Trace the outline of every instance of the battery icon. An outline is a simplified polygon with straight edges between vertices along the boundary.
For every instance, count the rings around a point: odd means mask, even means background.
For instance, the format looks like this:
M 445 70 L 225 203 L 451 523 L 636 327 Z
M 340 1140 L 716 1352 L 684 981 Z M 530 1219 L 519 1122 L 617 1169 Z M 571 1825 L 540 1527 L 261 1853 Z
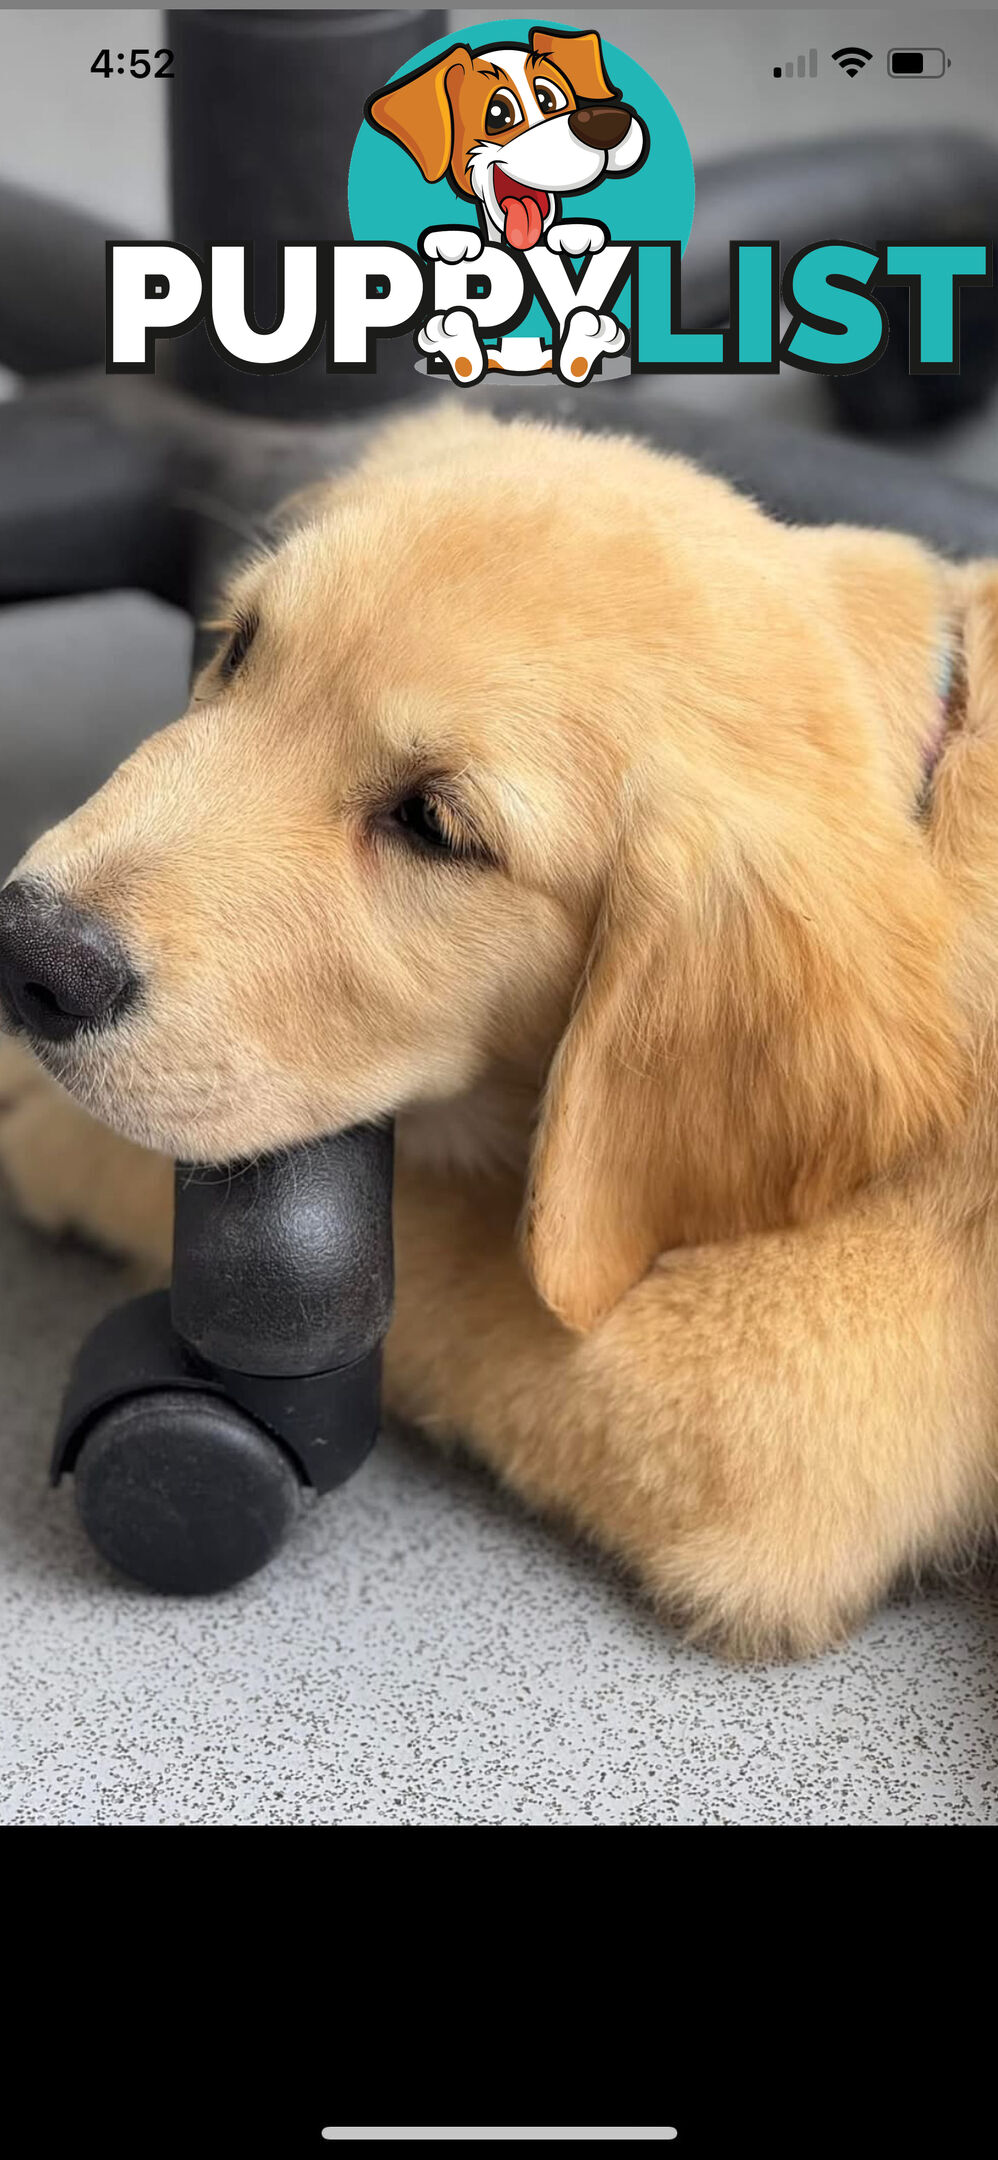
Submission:
M 952 63 L 941 48 L 893 48 L 887 54 L 887 68 L 890 76 L 906 79 L 925 79 L 942 77 Z

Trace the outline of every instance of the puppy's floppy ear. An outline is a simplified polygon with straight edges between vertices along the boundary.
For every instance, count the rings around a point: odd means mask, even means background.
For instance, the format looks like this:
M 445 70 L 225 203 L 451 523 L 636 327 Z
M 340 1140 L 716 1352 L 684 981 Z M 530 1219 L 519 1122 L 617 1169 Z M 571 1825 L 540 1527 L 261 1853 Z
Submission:
M 418 165 L 425 179 L 434 183 L 442 178 L 450 165 L 454 149 L 454 118 L 451 100 L 459 83 L 474 64 L 469 50 L 459 45 L 409 78 L 387 86 L 372 97 L 365 108 L 367 117 L 374 126 L 400 143 Z
M 573 33 L 561 32 L 537 26 L 530 30 L 530 48 L 537 58 L 548 59 L 556 66 L 571 84 L 580 104 L 616 98 L 620 93 L 609 81 L 605 71 L 599 33 L 592 31 Z
M 528 1262 L 539 1294 L 567 1325 L 585 1331 L 596 1325 L 661 1252 L 680 1245 L 714 1241 L 753 1230 L 804 1223 L 953 1124 L 962 1104 L 963 1050 L 944 980 L 945 931 L 936 884 L 914 845 L 907 863 L 876 847 L 824 872 L 801 840 L 799 857 L 761 858 L 761 866 L 676 863 L 649 831 L 625 843 L 574 1011 L 551 1068 L 537 1134 L 524 1228 Z

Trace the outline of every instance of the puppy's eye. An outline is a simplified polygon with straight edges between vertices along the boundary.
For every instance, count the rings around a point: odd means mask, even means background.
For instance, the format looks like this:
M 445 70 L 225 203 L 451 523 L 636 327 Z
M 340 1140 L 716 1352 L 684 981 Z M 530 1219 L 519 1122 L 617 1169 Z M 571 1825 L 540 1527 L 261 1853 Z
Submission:
M 533 88 L 536 101 L 542 114 L 546 117 L 567 108 L 568 100 L 561 88 L 545 78 L 534 80 Z
M 368 829 L 371 837 L 391 844 L 398 849 L 437 863 L 447 862 L 493 869 L 500 868 L 499 858 L 476 829 L 471 811 L 452 805 L 446 786 L 427 781 L 423 787 L 414 788 L 394 800 L 390 799 L 369 818 Z
M 231 636 L 222 656 L 221 665 L 221 673 L 226 680 L 230 679 L 238 672 L 253 642 L 258 626 L 258 618 L 253 614 L 240 620 Z
M 522 121 L 523 114 L 518 101 L 511 91 L 500 90 L 493 95 L 486 112 L 485 123 L 486 131 L 491 134 L 502 132 Z
M 462 850 L 452 830 L 448 830 L 442 807 L 425 794 L 417 793 L 404 798 L 391 813 L 390 822 L 414 844 L 428 850 L 458 856 Z

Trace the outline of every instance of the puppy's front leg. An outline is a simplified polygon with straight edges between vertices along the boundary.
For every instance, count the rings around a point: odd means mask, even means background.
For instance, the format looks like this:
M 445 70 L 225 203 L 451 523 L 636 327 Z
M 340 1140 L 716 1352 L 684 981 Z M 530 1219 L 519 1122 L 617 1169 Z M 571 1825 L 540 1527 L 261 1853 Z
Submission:
M 0 1036 L 0 1175 L 21 1214 L 34 1226 L 52 1235 L 70 1233 L 141 1266 L 159 1279 L 169 1274 L 172 1247 L 173 1165 L 165 1158 L 135 1145 L 95 1121 L 56 1083 L 17 1041 Z
M 966 1252 L 938 1238 L 920 1200 L 865 1202 L 813 1231 L 742 1240 L 665 1257 L 590 1336 L 570 1334 L 544 1309 L 528 1282 L 515 1241 L 518 1194 L 497 1184 L 416 1175 L 400 1160 L 396 1197 L 397 1311 L 385 1354 L 388 1406 L 438 1440 L 464 1442 L 531 1503 L 562 1516 L 631 1566 L 653 1595 L 692 1627 L 739 1655 L 809 1654 L 836 1642 L 905 1567 L 951 1553 L 994 1521 L 998 1374 L 994 1292 L 998 1229 L 978 1227 Z

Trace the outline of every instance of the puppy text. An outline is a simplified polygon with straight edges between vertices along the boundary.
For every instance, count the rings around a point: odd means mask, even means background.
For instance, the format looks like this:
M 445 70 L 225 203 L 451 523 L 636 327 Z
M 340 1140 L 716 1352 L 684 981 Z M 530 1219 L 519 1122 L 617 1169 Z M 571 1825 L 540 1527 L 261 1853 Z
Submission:
M 778 243 L 731 243 L 729 323 L 713 329 L 682 326 L 682 270 L 679 243 L 614 243 L 607 234 L 578 261 L 547 246 L 520 252 L 491 242 L 457 257 L 451 232 L 424 233 L 418 252 L 394 243 L 286 245 L 279 252 L 281 291 L 278 320 L 262 329 L 253 318 L 251 247 L 213 246 L 204 259 L 171 242 L 107 244 L 107 369 L 109 373 L 152 373 L 158 341 L 183 334 L 202 321 L 217 351 L 235 368 L 272 374 L 296 367 L 324 344 L 329 371 L 372 372 L 381 340 L 412 334 L 432 369 L 449 368 L 454 380 L 471 387 L 483 368 L 462 358 L 465 346 L 513 332 L 536 300 L 550 323 L 553 364 L 566 382 L 585 383 L 600 372 L 602 354 L 616 353 L 625 336 L 631 373 L 775 373 L 783 363 L 812 372 L 850 373 L 873 365 L 885 348 L 889 327 L 876 288 L 897 284 L 909 287 L 909 372 L 958 373 L 961 288 L 993 282 L 992 244 L 884 245 L 878 249 L 827 241 L 801 250 L 780 275 Z M 610 312 L 629 286 L 630 330 L 623 334 Z M 781 301 L 790 319 L 781 333 Z

